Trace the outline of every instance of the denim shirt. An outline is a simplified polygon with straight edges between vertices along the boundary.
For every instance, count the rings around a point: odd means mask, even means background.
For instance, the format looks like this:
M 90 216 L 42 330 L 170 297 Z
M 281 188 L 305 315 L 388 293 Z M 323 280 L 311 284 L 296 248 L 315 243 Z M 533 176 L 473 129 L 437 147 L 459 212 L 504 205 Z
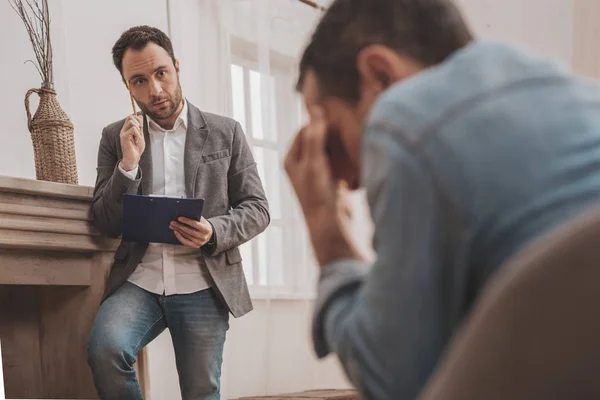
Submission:
M 378 257 L 372 266 L 353 260 L 340 260 L 322 268 L 313 327 L 313 340 L 318 357 L 335 351 L 352 383 L 359 389 L 364 399 L 414 399 L 421 392 L 451 336 L 491 276 L 512 256 L 537 237 L 553 229 L 600 200 L 600 89 L 591 83 L 574 77 L 558 66 L 505 45 L 478 41 L 457 52 L 442 63 L 390 88 L 382 95 L 371 112 L 363 137 L 361 180 L 366 189 L 375 229 L 374 248 Z

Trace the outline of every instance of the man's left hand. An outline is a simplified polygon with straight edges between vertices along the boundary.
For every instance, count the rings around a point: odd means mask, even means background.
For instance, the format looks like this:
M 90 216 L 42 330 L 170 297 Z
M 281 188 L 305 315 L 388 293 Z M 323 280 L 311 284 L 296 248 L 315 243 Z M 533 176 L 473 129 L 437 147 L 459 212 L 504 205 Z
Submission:
M 203 216 L 200 221 L 195 220 L 184 217 L 179 217 L 177 221 L 172 221 L 170 227 L 181 244 L 191 248 L 198 249 L 205 245 L 211 238 L 213 234 L 213 227 Z
M 310 124 L 301 130 L 294 139 L 285 160 L 285 169 L 293 186 L 303 211 L 317 260 L 322 267 L 336 260 L 346 258 L 357 259 L 361 258 L 351 239 L 349 229 L 349 215 L 345 195 L 345 190 L 340 190 L 340 185 L 334 178 L 326 152 L 327 130 L 327 125 L 322 114 L 321 110 L 312 110 Z

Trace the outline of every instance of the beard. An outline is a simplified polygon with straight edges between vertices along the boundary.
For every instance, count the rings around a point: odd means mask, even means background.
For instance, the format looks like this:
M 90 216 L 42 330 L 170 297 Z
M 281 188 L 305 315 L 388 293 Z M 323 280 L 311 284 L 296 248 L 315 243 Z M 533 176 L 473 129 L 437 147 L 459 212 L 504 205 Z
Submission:
M 149 104 L 138 103 L 143 113 L 147 115 L 152 119 L 156 121 L 169 119 L 171 117 L 178 111 L 183 99 L 181 86 L 178 80 L 176 89 L 171 93 L 164 93 L 161 96 L 151 99 Z

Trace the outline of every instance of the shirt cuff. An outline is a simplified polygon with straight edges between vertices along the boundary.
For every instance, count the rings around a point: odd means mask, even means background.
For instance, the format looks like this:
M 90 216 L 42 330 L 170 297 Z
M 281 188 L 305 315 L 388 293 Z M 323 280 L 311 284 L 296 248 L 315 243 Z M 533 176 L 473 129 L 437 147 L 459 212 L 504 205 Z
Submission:
M 131 180 L 136 180 L 137 174 L 138 176 L 139 166 L 135 166 L 137 167 L 133 170 L 131 171 L 126 171 L 120 167 L 120 162 L 118 166 L 119 171 Z
M 356 291 L 362 284 L 368 271 L 368 267 L 364 262 L 351 259 L 334 262 L 322 268 L 318 286 L 318 292 L 315 311 L 313 319 L 312 333 L 315 352 L 319 358 L 323 358 L 331 352 L 332 342 L 331 332 L 327 332 L 328 323 L 327 323 L 330 311 L 335 311 L 335 307 L 331 309 L 332 304 L 335 300 L 340 299 L 340 301 L 351 301 L 352 296 L 342 296 L 345 294 Z

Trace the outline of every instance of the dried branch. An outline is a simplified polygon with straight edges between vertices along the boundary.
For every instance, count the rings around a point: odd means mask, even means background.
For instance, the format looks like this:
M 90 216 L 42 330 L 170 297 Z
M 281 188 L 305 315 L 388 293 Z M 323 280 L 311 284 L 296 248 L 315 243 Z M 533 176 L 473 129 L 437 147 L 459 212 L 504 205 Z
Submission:
M 8 0 L 9 4 L 22 20 L 31 42 L 36 61 L 27 61 L 33 63 L 41 77 L 43 87 L 53 87 L 53 70 L 52 66 L 53 60 L 50 36 L 50 16 L 48 6 L 48 0 Z
M 299 0 L 299 1 L 316 9 L 321 11 L 325 11 L 327 9 L 314 1 L 312 0 Z
M 40 75 L 41 76 L 43 76 L 42 72 L 39 68 L 37 64 L 33 61 L 32 60 L 28 60 L 23 63 L 25 64 L 29 63 L 33 64 L 36 69 Z

